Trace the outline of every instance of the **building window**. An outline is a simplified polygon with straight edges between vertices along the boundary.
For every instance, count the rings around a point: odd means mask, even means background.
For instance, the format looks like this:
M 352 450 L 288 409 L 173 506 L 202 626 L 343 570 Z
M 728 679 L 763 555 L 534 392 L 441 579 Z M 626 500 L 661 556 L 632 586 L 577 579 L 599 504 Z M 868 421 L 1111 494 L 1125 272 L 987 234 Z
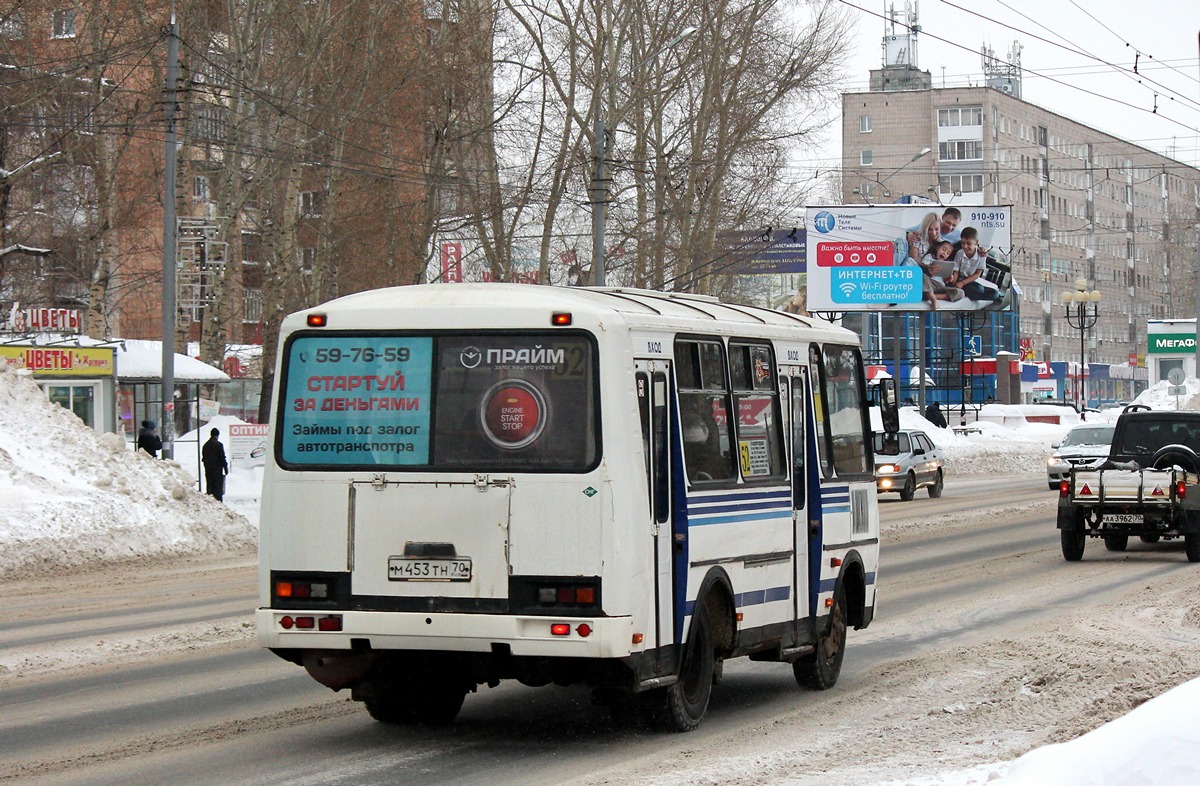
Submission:
M 76 35 L 76 13 L 75 9 L 58 9 L 51 12 L 52 30 L 51 37 L 55 39 L 63 39 L 74 38 Z
M 24 37 L 24 22 L 22 16 L 18 13 L 14 11 L 0 21 L 0 37 L 10 40 L 22 40 Z
M 322 192 L 312 191 L 304 191 L 299 194 L 299 209 L 301 217 L 310 218 L 316 218 L 322 216 L 323 196 Z
M 982 140 L 964 140 L 939 143 L 939 160 L 945 161 L 954 160 L 982 160 L 983 154 Z
M 300 249 L 300 264 L 301 272 L 305 275 L 311 275 L 316 266 L 316 248 L 312 247 L 304 247 Z
M 870 115 L 862 115 L 860 118 L 860 133 L 870 133 L 872 130 L 872 119 Z
M 204 176 L 193 176 L 193 200 L 205 202 L 209 200 L 210 194 L 210 185 L 208 177 Z
M 983 175 L 978 173 L 973 175 L 952 175 L 939 177 L 939 191 L 944 194 L 951 193 L 959 194 L 968 193 L 977 193 L 983 191 Z
M 253 289 L 242 289 L 242 296 L 243 314 L 242 321 L 245 323 L 258 323 L 262 321 L 263 311 L 263 299 L 261 290 Z
M 865 166 L 873 166 L 873 151 L 868 149 L 860 151 L 860 165 Z
M 981 105 L 973 107 L 953 107 L 938 110 L 938 127 L 969 127 L 982 126 L 983 110 Z
M 215 104 L 199 103 L 195 112 L 194 135 L 197 139 L 211 141 L 222 141 L 227 135 L 227 126 L 226 111 L 224 107 Z

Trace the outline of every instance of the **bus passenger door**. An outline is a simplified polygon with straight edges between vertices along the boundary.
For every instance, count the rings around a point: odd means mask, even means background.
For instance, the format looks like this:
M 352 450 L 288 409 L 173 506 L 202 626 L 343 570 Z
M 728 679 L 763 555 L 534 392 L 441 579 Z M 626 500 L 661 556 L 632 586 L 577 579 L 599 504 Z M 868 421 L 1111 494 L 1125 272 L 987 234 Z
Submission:
M 671 502 L 672 464 L 670 433 L 671 406 L 670 362 L 658 360 L 637 360 L 635 364 L 637 390 L 648 492 L 647 509 L 650 517 L 647 522 L 653 561 L 653 605 L 651 610 L 655 634 L 652 646 L 658 651 L 658 671 L 671 670 L 675 666 L 663 648 L 674 644 L 673 623 L 673 553 L 672 546 L 673 514 Z
M 810 618 L 810 534 L 812 505 L 816 500 L 816 489 L 811 487 L 809 454 L 810 440 L 808 429 L 809 417 L 807 369 L 801 368 L 788 381 L 787 389 L 782 392 L 788 402 L 788 420 L 790 427 L 793 524 L 793 533 L 795 554 L 793 579 L 794 619 L 798 621 Z M 797 631 L 803 630 L 798 622 Z

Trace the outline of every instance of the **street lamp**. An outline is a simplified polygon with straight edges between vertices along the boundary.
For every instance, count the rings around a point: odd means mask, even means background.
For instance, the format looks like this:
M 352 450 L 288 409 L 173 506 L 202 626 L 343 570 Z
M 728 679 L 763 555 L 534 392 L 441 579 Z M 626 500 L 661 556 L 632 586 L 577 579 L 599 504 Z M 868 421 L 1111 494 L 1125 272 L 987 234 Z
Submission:
M 1069 326 L 1080 331 L 1080 372 L 1076 386 L 1076 396 L 1081 414 L 1086 403 L 1086 352 L 1085 345 L 1086 331 L 1097 324 L 1099 312 L 1099 303 L 1102 297 L 1099 291 L 1087 289 L 1087 280 L 1081 276 L 1075 280 L 1075 291 L 1066 290 L 1060 294 Z
M 603 86 L 598 93 L 593 143 L 594 157 L 594 171 L 592 188 L 593 222 L 592 263 L 595 286 L 605 286 L 605 273 L 604 266 L 606 210 L 608 195 L 605 171 L 605 160 L 607 153 L 607 145 L 605 125 L 605 97 L 611 89 L 639 71 L 644 66 L 663 52 L 674 47 L 697 32 L 699 28 L 688 26 L 676 36 L 633 67 L 627 74 L 617 77 Z
M 900 170 L 930 154 L 935 149 L 929 148 L 925 148 L 914 156 L 897 167 L 885 178 L 872 178 L 880 187 L 884 200 L 892 196 L 892 192 L 888 191 L 887 182 L 900 173 Z M 863 198 L 864 202 L 870 204 L 871 202 L 871 191 L 870 184 L 866 184 L 865 188 L 861 186 L 854 188 L 854 192 Z

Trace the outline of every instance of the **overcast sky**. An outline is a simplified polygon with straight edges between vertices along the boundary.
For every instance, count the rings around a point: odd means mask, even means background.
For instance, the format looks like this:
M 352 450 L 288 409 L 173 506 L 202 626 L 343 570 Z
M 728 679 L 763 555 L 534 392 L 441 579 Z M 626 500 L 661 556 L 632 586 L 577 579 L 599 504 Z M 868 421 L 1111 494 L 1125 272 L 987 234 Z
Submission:
M 1195 0 L 1155 0 L 1139 3 L 1118 0 L 919 0 L 918 66 L 932 74 L 934 87 L 982 83 L 981 46 L 986 42 L 1000 59 L 1005 59 L 1014 41 L 1020 41 L 1024 99 L 1086 124 L 1194 166 L 1200 164 L 1200 82 L 1198 39 L 1200 32 L 1200 3 Z M 847 78 L 842 91 L 866 91 L 869 70 L 881 66 L 886 8 L 892 4 L 903 21 L 904 0 L 839 0 L 857 23 L 856 50 L 847 57 Z M 813 166 L 837 166 L 840 153 L 840 129 L 835 122 L 829 129 L 829 138 L 809 163 Z

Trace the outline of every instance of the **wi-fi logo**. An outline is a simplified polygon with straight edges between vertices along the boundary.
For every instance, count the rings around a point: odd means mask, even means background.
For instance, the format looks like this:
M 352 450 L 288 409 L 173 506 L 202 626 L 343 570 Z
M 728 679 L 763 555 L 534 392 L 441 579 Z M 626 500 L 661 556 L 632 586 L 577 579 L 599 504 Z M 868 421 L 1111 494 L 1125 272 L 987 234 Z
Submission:
M 839 288 L 844 296 L 847 297 L 851 296 L 858 286 L 852 282 L 845 282 L 839 285 Z

